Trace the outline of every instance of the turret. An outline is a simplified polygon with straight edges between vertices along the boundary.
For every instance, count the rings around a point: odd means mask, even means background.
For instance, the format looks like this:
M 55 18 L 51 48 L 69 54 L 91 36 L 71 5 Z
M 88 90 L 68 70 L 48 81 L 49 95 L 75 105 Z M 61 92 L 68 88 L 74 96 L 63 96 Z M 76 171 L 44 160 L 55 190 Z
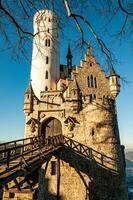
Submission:
M 71 78 L 72 64 L 72 57 L 73 57 L 71 52 L 70 43 L 68 46 L 68 50 L 66 58 L 67 58 L 68 74 L 68 77 Z
M 26 115 L 29 115 L 33 110 L 33 93 L 31 85 L 31 81 L 29 85 L 29 86 L 26 91 L 25 94 L 24 107 L 24 111 Z
M 71 92 L 72 106 L 73 112 L 75 113 L 79 112 L 80 108 L 80 90 L 75 76 L 74 75 L 74 79 L 72 83 L 71 84 L 71 88 L 70 86 L 71 90 L 70 88 Z
M 47 10 L 41 10 L 36 13 L 34 17 L 34 36 L 33 42 L 32 63 L 31 70 L 32 88 L 34 93 L 37 98 L 40 99 L 40 92 L 50 90 L 54 90 L 56 89 L 57 79 L 58 81 L 60 77 L 59 64 L 59 19 L 54 12 Z
M 112 67 L 109 77 L 109 84 L 111 93 L 114 98 L 116 98 L 120 91 L 120 83 L 119 82 L 120 76 L 118 75 L 117 74 L 114 69 L 113 67 Z

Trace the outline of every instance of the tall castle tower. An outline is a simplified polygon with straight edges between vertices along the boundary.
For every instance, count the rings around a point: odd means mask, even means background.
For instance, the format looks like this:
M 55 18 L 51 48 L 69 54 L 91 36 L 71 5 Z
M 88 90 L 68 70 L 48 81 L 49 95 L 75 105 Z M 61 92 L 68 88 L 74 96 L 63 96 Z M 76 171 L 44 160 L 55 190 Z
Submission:
M 42 10 L 42 11 L 37 12 L 34 17 L 34 34 L 35 36 L 33 40 L 33 45 L 32 62 L 31 73 L 32 87 L 35 94 L 38 99 L 40 99 L 40 93 L 41 91 L 54 90 L 56 89 L 56 85 L 60 75 L 59 68 L 59 39 L 59 18 L 51 11 L 46 10 Z
M 56 135 L 61 134 L 71 139 L 71 147 L 62 149 L 62 151 L 58 152 L 39 169 L 38 190 L 38 200 L 45 200 L 60 199 L 65 200 L 128 200 L 127 190 L 125 178 L 124 154 L 123 149 L 120 143 L 119 133 L 117 119 L 116 103 L 116 98 L 120 91 L 119 77 L 113 69 L 108 77 L 98 64 L 91 48 L 88 47 L 85 57 L 80 63 L 80 66 L 75 66 L 59 65 L 59 38 L 58 17 L 52 11 L 44 10 L 37 13 L 34 18 L 34 31 L 36 35 L 33 42 L 33 50 L 31 74 L 31 82 L 25 94 L 24 110 L 26 117 L 26 137 L 36 136 L 41 135 L 45 138 Z M 67 59 L 72 59 L 72 55 L 69 47 Z M 69 62 L 69 65 L 73 64 Z M 40 30 L 38 35 L 38 30 Z

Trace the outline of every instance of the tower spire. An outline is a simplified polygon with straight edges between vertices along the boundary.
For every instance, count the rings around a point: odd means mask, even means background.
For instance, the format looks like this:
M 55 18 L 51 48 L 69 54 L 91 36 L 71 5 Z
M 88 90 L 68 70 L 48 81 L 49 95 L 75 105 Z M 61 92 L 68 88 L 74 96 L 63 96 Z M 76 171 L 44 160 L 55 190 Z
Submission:
M 66 58 L 67 58 L 67 66 L 70 66 L 71 68 L 72 64 L 72 57 L 73 57 L 71 52 L 70 43 L 68 46 L 68 50 Z
M 68 46 L 68 51 L 66 56 L 67 60 L 68 73 L 68 77 L 71 78 L 72 64 L 72 57 L 73 57 L 71 52 L 70 43 Z

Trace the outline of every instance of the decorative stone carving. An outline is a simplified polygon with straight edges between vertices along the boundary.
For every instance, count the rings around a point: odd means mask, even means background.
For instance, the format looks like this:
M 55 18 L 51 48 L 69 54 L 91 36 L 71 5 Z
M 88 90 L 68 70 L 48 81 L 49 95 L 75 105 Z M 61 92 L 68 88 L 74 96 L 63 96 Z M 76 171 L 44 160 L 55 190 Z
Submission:
M 38 127 L 38 121 L 39 120 L 33 118 L 29 119 L 30 120 L 26 123 L 28 126 L 28 128 L 31 133 L 34 133 L 36 130 L 37 125 Z
M 43 112 L 41 112 L 40 115 L 40 119 L 44 118 L 45 117 L 45 113 Z
M 31 123 L 29 125 L 30 130 L 32 133 L 35 132 L 36 129 L 35 124 L 32 120 Z

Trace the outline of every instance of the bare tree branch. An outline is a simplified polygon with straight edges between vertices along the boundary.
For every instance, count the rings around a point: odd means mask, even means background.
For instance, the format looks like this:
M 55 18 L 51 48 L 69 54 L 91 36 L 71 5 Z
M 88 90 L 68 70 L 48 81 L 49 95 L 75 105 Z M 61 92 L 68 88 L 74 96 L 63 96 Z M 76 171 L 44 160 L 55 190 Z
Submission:
M 118 0 L 118 3 L 121 10 L 128 15 L 133 15 L 133 12 L 129 12 L 128 10 L 124 8 L 121 2 L 121 0 Z
M 83 41 L 81 42 L 84 42 L 84 36 L 83 36 L 84 34 L 83 29 L 82 29 L 80 24 L 78 20 L 79 17 L 89 28 L 89 29 L 92 33 L 94 37 L 100 46 L 102 52 L 106 55 L 108 62 L 108 63 L 110 66 L 110 68 L 113 68 L 112 59 L 111 53 L 109 49 L 106 46 L 102 39 L 99 38 L 96 32 L 90 22 L 87 20 L 82 16 L 77 14 L 71 13 L 70 7 L 68 1 L 69 0 L 64 0 L 64 3 L 69 17 L 72 17 L 75 21 L 77 25 L 77 26 L 80 31 L 82 35 L 82 39 Z
M 9 17 L 10 21 L 11 20 L 18 30 L 19 30 L 24 34 L 30 35 L 31 36 L 35 36 L 30 32 L 24 31 L 23 29 L 15 19 L 5 8 L 1 5 L 1 1 L 0 3 L 0 10 L 4 12 L 7 17 Z

